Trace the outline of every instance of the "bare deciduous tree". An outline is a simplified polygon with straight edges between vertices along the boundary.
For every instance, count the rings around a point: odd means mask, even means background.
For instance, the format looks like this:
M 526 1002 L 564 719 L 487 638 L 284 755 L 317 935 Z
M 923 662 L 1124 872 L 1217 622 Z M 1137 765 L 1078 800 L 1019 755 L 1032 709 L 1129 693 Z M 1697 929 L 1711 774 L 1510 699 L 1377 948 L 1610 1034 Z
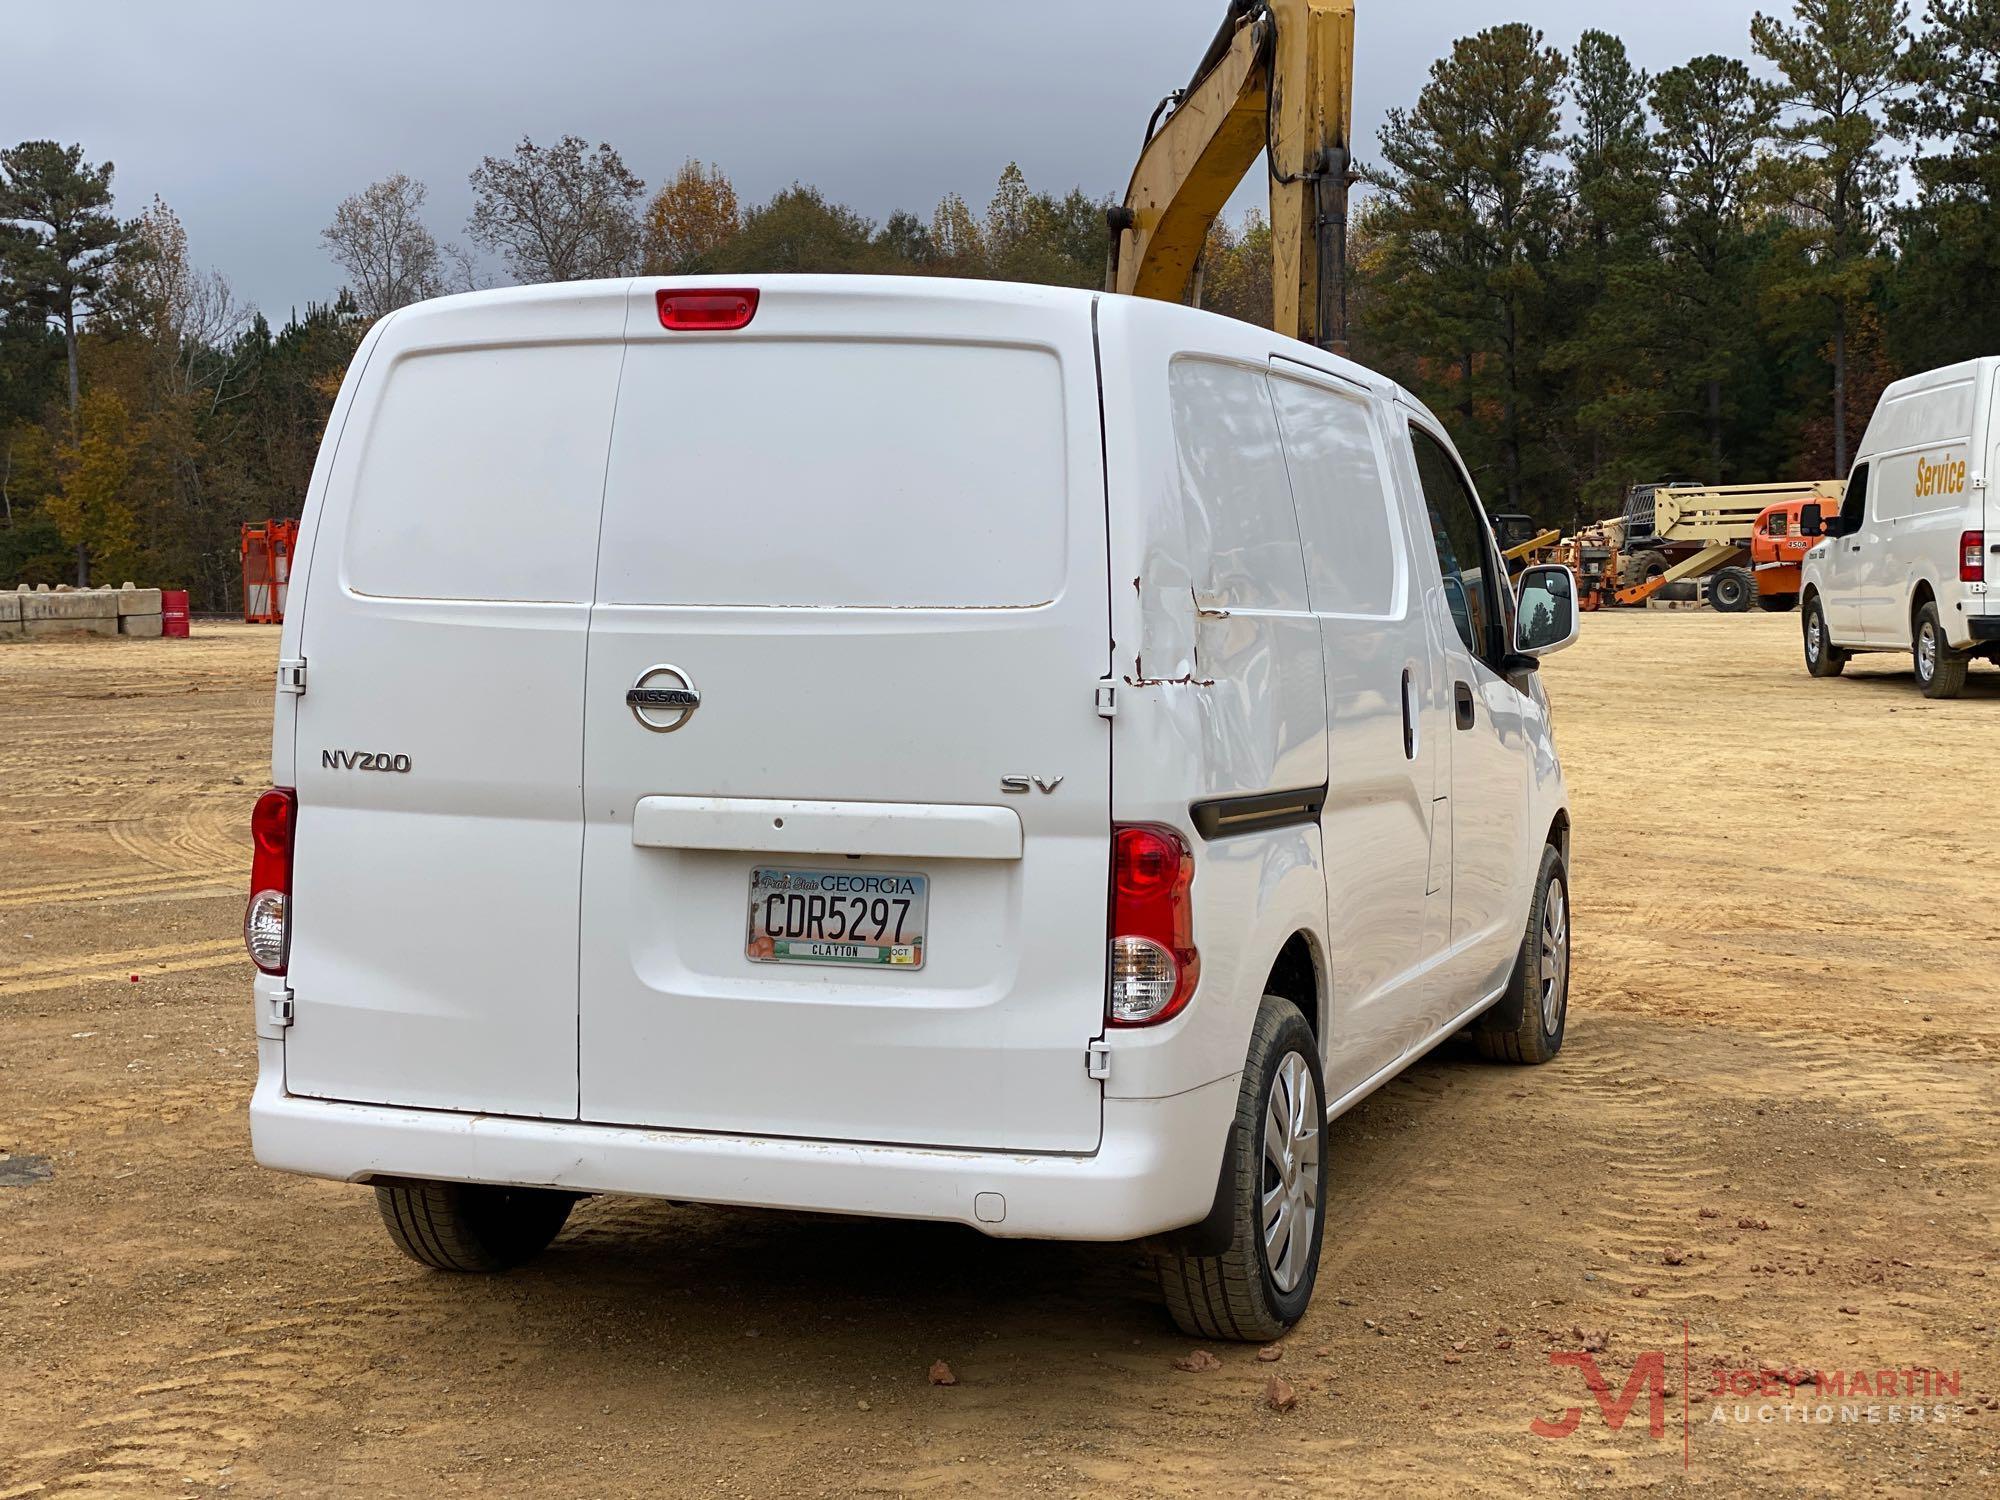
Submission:
M 187 233 L 175 213 L 158 195 L 130 226 L 132 253 L 121 259 L 113 285 L 131 320 L 148 332 L 168 388 L 184 393 L 217 381 L 218 371 L 207 367 L 233 347 L 255 311 L 238 303 L 227 280 L 219 271 L 199 272 L 189 258 Z
M 399 172 L 342 201 L 321 237 L 333 258 L 353 280 L 352 289 L 359 309 L 367 318 L 377 318 L 413 302 L 440 294 L 445 288 L 444 253 L 420 215 L 428 194 L 425 185 Z
M 607 143 L 593 148 L 577 136 L 567 135 L 551 147 L 541 148 L 525 137 L 509 157 L 487 157 L 469 176 L 476 201 L 466 229 L 473 241 L 502 256 L 515 276 L 524 282 L 544 282 L 629 274 L 638 268 L 643 238 L 636 203 L 645 187 Z

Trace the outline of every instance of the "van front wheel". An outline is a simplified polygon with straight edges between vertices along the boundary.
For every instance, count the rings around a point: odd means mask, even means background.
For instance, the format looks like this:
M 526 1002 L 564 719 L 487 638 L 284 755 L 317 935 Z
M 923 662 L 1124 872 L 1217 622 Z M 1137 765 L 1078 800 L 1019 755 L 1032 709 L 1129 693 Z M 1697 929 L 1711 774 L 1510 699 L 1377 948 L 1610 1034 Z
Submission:
M 1259 1009 L 1228 1140 L 1218 1207 L 1228 1244 L 1217 1253 L 1196 1253 L 1168 1242 L 1156 1249 L 1154 1258 L 1167 1308 L 1180 1331 L 1197 1338 L 1267 1342 L 1281 1335 L 1303 1316 L 1314 1289 L 1323 1230 L 1327 1166 L 1325 1147 L 1325 1089 L 1317 1041 L 1299 1010 L 1287 999 L 1266 994 Z
M 1823 605 L 1819 596 L 1815 594 L 1807 603 L 1802 623 L 1803 644 L 1806 663 L 1810 675 L 1821 678 L 1838 676 L 1843 672 L 1848 660 L 1848 653 L 1833 644 L 1828 629 Z
M 1471 1032 L 1481 1054 L 1489 1060 L 1538 1065 L 1554 1059 L 1565 1038 L 1570 982 L 1570 906 L 1565 865 L 1558 847 L 1548 844 L 1543 850 L 1527 926 L 1507 993 Z
M 436 1269 L 459 1272 L 498 1272 L 520 1265 L 545 1249 L 565 1224 L 577 1195 L 557 1190 L 401 1179 L 376 1182 L 377 1205 L 392 1240 L 410 1258 Z

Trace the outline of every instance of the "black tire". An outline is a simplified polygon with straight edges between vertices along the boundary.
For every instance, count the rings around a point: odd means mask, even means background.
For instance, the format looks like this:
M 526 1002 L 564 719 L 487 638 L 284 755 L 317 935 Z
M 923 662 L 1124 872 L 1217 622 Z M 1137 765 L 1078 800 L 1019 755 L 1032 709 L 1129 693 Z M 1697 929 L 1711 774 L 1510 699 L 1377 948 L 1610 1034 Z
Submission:
M 1913 631 L 1912 655 L 1918 684 L 1927 698 L 1950 699 L 1958 697 L 1964 688 L 1969 668 L 1969 654 L 1953 650 L 1948 644 L 1935 602 L 1927 602 L 1917 611 Z
M 1288 1000 L 1266 994 L 1260 1005 L 1228 1140 L 1222 1180 L 1229 1237 L 1227 1248 L 1216 1254 L 1195 1253 L 1167 1242 L 1155 1245 L 1153 1258 L 1168 1311 L 1183 1334 L 1204 1339 L 1268 1342 L 1280 1336 L 1304 1315 L 1315 1284 L 1325 1220 L 1327 1167 L 1324 1083 L 1317 1041 L 1300 1011 Z M 1318 1149 L 1315 1169 L 1294 1179 L 1300 1196 L 1310 1193 L 1311 1221 L 1305 1233 L 1303 1267 L 1294 1260 L 1288 1273 L 1297 1278 L 1289 1289 L 1282 1288 L 1266 1250 L 1262 1209 L 1266 1191 L 1285 1180 L 1265 1152 L 1266 1112 L 1282 1066 L 1295 1056 L 1311 1083 L 1311 1097 L 1303 1101 Z
M 1817 678 L 1839 677 L 1847 664 L 1850 654 L 1832 643 L 1821 598 L 1816 593 L 1806 601 L 1802 618 L 1802 639 L 1806 665 L 1810 675 Z
M 1548 1063 L 1559 1053 L 1565 1039 L 1570 985 L 1570 906 L 1565 865 L 1559 848 L 1548 844 L 1543 853 L 1520 952 L 1505 995 L 1472 1034 L 1479 1051 L 1489 1060 L 1528 1065 Z
M 1647 549 L 1636 552 L 1625 558 L 1622 569 L 1624 576 L 1623 585 L 1629 587 L 1645 583 L 1669 570 L 1670 564 L 1665 554 L 1656 550 Z
M 1794 611 L 1798 608 L 1800 600 L 1796 592 L 1759 595 L 1759 606 L 1764 612 L 1781 613 Z
M 563 1228 L 577 1195 L 554 1190 L 419 1180 L 392 1179 L 375 1183 L 378 1208 L 392 1240 L 407 1256 L 423 1264 L 443 1271 L 489 1273 L 515 1268 L 543 1251 Z
M 1740 613 L 1749 611 L 1758 597 L 1754 576 L 1747 570 L 1733 567 L 1720 570 L 1710 582 L 1708 592 L 1709 602 L 1716 611 L 1727 613 Z

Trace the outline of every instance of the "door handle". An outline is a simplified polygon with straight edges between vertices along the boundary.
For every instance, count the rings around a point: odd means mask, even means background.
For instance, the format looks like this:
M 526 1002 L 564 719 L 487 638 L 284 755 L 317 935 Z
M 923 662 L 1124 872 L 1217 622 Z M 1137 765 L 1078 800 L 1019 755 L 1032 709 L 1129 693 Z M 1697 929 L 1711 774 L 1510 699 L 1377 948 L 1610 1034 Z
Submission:
M 1455 683 L 1454 693 L 1457 729 L 1464 730 L 1472 728 L 1475 722 L 1475 701 L 1471 686 L 1467 682 L 1460 681 Z
M 1406 759 L 1414 760 L 1417 748 L 1417 729 L 1413 703 L 1413 682 L 1411 670 L 1405 667 L 1402 674 L 1403 741 Z

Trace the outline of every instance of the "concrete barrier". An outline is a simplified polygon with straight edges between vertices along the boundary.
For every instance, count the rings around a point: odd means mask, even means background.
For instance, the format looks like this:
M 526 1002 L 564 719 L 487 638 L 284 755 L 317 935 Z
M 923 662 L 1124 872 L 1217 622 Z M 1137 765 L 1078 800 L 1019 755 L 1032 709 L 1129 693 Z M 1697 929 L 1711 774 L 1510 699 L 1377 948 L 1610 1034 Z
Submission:
M 26 622 L 47 621 L 80 621 L 108 619 L 114 622 L 112 633 L 116 633 L 115 623 L 118 613 L 117 595 L 110 591 L 72 591 L 22 596 L 22 617 Z
M 111 615 L 90 617 L 25 619 L 22 623 L 24 633 L 30 637 L 60 636 L 81 634 L 116 637 L 119 633 L 117 616 Z
M 157 638 L 163 635 L 162 590 L 127 586 L 120 589 L 78 590 L 65 586 L 52 590 L 46 584 L 33 588 L 25 585 L 0 592 L 0 640 L 84 634 L 97 636 Z

